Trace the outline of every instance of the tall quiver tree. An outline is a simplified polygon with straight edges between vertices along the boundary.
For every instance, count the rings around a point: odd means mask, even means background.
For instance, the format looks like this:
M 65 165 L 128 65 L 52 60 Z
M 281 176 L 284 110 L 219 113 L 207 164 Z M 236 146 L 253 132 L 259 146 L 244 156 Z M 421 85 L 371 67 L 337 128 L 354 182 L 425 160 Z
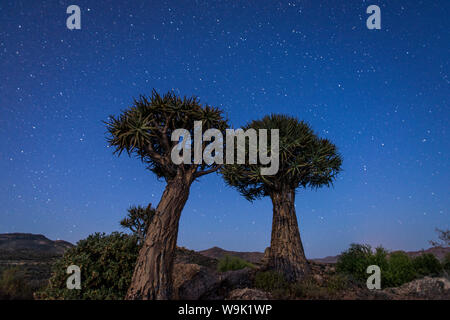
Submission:
M 191 184 L 199 177 L 216 171 L 220 168 L 220 164 L 213 163 L 209 166 L 205 163 L 189 164 L 176 164 L 172 161 L 171 152 L 180 141 L 172 141 L 172 133 L 177 129 L 185 129 L 194 137 L 194 121 L 201 121 L 203 132 L 211 128 L 224 131 L 227 126 L 227 122 L 223 117 L 220 109 L 208 106 L 202 106 L 196 98 L 181 98 L 170 92 L 162 96 L 154 90 L 150 98 L 143 96 L 136 100 L 130 108 L 124 111 L 118 117 L 111 116 L 106 123 L 109 135 L 108 140 L 110 146 L 115 147 L 115 152 L 119 155 L 124 151 L 141 159 L 158 178 L 163 178 L 167 183 L 161 199 L 158 205 L 154 216 L 147 230 L 145 239 L 136 264 L 131 284 L 126 299 L 170 299 L 172 294 L 172 277 L 174 254 L 177 241 L 179 222 L 182 210 L 188 198 Z M 208 143 L 203 142 L 201 146 L 202 151 L 207 147 Z
M 253 127 L 258 133 L 260 129 L 279 129 L 279 171 L 274 175 L 260 175 L 261 164 L 248 164 L 248 156 L 244 165 L 235 164 L 231 165 L 225 165 L 221 170 L 223 177 L 227 184 L 235 188 L 247 199 L 251 201 L 266 196 L 271 198 L 273 206 L 273 219 L 271 237 L 271 243 L 266 261 L 267 268 L 281 273 L 290 281 L 299 280 L 310 272 L 310 268 L 306 259 L 300 236 L 295 207 L 295 199 L 296 191 L 300 188 L 317 188 L 331 185 L 341 168 L 342 159 L 337 151 L 336 146 L 326 139 L 319 138 L 307 124 L 292 117 L 284 115 L 272 115 L 250 123 L 242 129 L 246 130 Z M 249 148 L 247 146 L 246 150 L 247 156 Z

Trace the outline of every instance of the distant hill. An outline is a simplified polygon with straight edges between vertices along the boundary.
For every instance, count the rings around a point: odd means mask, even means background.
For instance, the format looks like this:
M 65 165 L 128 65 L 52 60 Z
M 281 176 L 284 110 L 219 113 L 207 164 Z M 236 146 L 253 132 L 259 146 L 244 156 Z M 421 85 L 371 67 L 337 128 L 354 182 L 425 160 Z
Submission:
M 206 250 L 200 251 L 199 252 L 199 253 L 206 256 L 210 258 L 219 259 L 226 255 L 235 256 L 250 262 L 253 263 L 260 263 L 260 262 L 264 255 L 264 253 L 260 252 L 244 252 L 228 251 L 218 247 L 214 247 Z
M 218 247 L 214 247 L 206 250 L 200 251 L 198 252 L 210 258 L 219 259 L 226 255 L 236 256 L 243 259 L 256 264 L 260 262 L 264 255 L 264 253 L 260 252 L 243 252 L 229 251 L 222 249 Z M 406 252 L 407 256 L 414 257 L 421 255 L 423 253 L 430 253 L 436 256 L 441 261 L 447 253 L 450 253 L 450 247 L 433 247 L 425 250 L 415 251 Z M 329 263 L 333 264 L 337 262 L 339 255 L 334 256 L 328 256 L 324 258 L 310 259 L 312 261 L 320 263 Z
M 333 264 L 338 262 L 337 261 L 339 257 L 339 255 L 335 256 L 329 256 L 322 258 L 311 259 L 312 261 L 320 263 L 329 263 Z
M 14 267 L 18 267 L 24 271 L 31 287 L 36 288 L 43 286 L 50 276 L 52 267 L 55 260 L 63 255 L 64 251 L 72 247 L 71 243 L 59 240 L 53 241 L 40 234 L 16 233 L 9 233 L 5 234 L 0 234 L 0 274 L 5 270 Z
M 436 258 L 442 261 L 447 253 L 450 253 L 450 247 L 432 247 L 425 250 L 416 251 L 412 251 L 406 252 L 407 255 L 411 257 L 416 257 L 424 253 L 430 253 L 436 256 Z
M 17 254 L 29 251 L 38 254 L 52 255 L 59 256 L 63 254 L 65 250 L 66 250 L 74 246 L 69 242 L 61 240 L 51 240 L 40 234 L 18 233 L 8 233 L 4 234 L 0 234 L 0 252 L 4 254 Z

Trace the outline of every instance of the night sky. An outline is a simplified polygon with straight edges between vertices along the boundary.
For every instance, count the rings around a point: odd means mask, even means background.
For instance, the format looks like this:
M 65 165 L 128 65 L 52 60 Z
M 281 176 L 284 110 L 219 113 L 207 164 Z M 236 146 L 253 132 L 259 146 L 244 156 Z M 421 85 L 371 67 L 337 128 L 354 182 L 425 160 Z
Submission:
M 150 94 L 153 87 L 162 93 L 171 90 L 180 95 L 197 95 L 203 102 L 222 108 L 234 128 L 271 113 L 285 113 L 307 121 L 320 136 L 328 138 L 337 145 L 344 159 L 342 172 L 332 187 L 316 191 L 299 189 L 296 201 L 297 216 L 306 253 L 311 258 L 337 254 L 353 242 L 382 245 L 389 249 L 416 250 L 429 247 L 428 240 L 435 239 L 435 227 L 448 228 L 450 220 L 450 134 L 449 130 L 450 114 L 450 1 L 318 1 L 120 1 L 33 1 L 3 0 L 0 6 L 0 232 L 30 232 L 75 242 L 96 231 L 109 233 L 120 228 L 118 223 L 130 205 L 158 204 L 164 185 L 137 159 L 113 155 L 106 142 L 106 129 L 102 121 L 128 107 L 138 94 Z M 197 250 L 217 246 L 230 250 L 264 250 L 270 243 L 272 205 L 268 198 L 250 203 L 223 182 L 219 175 L 211 174 L 194 183 L 180 222 L 179 245 Z M 68 30 L 66 9 L 71 3 L 81 7 L 81 30 Z M 371 3 L 381 7 L 381 30 L 368 30 L 366 9 Z

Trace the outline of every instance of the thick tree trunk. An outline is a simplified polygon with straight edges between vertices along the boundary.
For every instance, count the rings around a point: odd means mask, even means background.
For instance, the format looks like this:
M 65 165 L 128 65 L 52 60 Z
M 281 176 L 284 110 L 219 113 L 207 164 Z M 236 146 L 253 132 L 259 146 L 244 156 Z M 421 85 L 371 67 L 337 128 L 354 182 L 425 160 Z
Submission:
M 182 210 L 188 198 L 192 179 L 187 177 L 177 177 L 168 182 L 156 211 L 155 216 L 147 231 L 146 237 L 143 246 L 140 251 L 133 275 L 131 284 L 126 295 L 126 299 L 133 300 L 166 300 L 171 299 L 172 293 L 172 275 L 174 260 L 174 254 L 177 241 L 179 222 Z
M 283 191 L 271 193 L 271 197 L 273 205 L 273 219 L 271 239 L 271 246 L 269 250 L 267 266 L 270 269 L 282 273 L 290 281 L 295 281 L 300 279 L 310 273 L 310 268 L 306 259 L 300 236 L 295 209 L 295 190 L 281 190 Z

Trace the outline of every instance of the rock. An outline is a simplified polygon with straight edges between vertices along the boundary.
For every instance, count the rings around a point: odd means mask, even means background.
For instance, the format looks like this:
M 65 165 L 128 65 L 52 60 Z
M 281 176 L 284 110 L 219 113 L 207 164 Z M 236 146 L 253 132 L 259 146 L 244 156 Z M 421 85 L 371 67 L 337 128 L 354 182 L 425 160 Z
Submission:
M 228 296 L 226 300 L 268 300 L 271 298 L 269 294 L 263 291 L 256 289 L 245 288 L 241 289 L 236 289 L 231 291 Z
M 223 273 L 219 276 L 223 286 L 225 286 L 231 288 L 242 288 L 251 285 L 250 274 L 252 270 L 252 269 L 248 268 L 244 268 L 244 269 L 233 271 L 228 271 Z
M 205 295 L 219 288 L 220 280 L 218 274 L 212 270 L 196 264 L 175 264 L 173 273 L 174 291 L 174 298 L 184 300 L 196 300 L 204 298 Z
M 219 273 L 214 269 L 195 264 L 174 264 L 173 282 L 174 280 L 174 298 L 182 300 L 209 300 L 224 299 L 232 289 L 241 288 L 251 285 L 251 279 L 250 274 L 252 270 L 249 268 L 233 271 L 228 271 L 223 273 Z
M 434 299 L 450 299 L 450 281 L 444 277 L 438 278 L 425 277 L 425 278 L 415 280 L 402 285 L 402 286 L 395 288 L 390 288 L 383 290 L 385 293 L 396 296 L 394 298 L 398 297 L 411 298 Z
M 313 277 L 316 282 L 320 284 L 322 284 L 324 281 L 323 276 L 322 276 L 318 274 L 314 274 Z
M 330 273 L 334 273 L 336 272 L 336 268 L 333 266 L 327 265 L 325 268 L 325 272 Z

